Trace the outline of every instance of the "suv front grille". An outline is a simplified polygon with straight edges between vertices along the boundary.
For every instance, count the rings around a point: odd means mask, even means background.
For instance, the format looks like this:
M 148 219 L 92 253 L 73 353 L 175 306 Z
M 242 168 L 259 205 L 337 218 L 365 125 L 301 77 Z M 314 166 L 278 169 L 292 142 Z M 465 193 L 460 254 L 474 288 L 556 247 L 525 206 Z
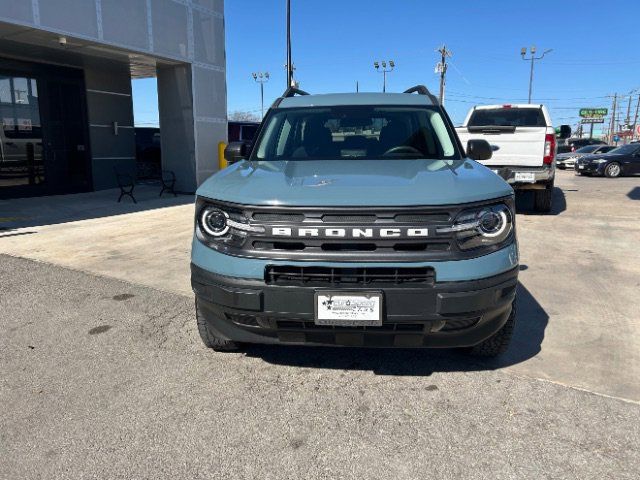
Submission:
M 366 268 L 318 267 L 310 267 L 282 265 L 268 265 L 265 269 L 265 282 L 271 285 L 294 286 L 372 286 L 419 285 L 423 286 L 428 285 L 432 286 L 435 282 L 435 273 L 432 267 L 398 268 L 376 267 Z
M 440 227 L 449 227 L 462 210 L 490 203 L 497 203 L 502 199 L 494 199 L 484 202 L 444 206 L 364 207 L 295 207 L 249 206 L 202 200 L 213 204 L 230 213 L 231 219 L 249 224 L 254 230 L 236 233 L 230 242 L 211 242 L 210 246 L 226 254 L 241 257 L 296 262 L 320 261 L 337 262 L 389 262 L 400 263 L 454 260 L 477 257 L 503 247 L 499 245 L 466 251 L 459 250 L 455 232 L 443 232 Z

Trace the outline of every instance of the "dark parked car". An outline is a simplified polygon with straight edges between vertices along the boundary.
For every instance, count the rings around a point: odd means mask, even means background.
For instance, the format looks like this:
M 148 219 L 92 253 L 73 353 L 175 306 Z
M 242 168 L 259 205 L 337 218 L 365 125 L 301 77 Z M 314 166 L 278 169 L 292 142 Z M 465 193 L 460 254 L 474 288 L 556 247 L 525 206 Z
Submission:
M 558 154 L 574 152 L 583 147 L 589 145 L 606 145 L 605 141 L 595 139 L 583 138 L 571 138 L 558 145 L 557 150 Z
M 608 145 L 607 145 L 589 145 L 577 149 L 575 152 L 563 153 L 556 155 L 556 166 L 560 169 L 573 168 L 577 159 L 589 154 L 602 154 L 607 153 L 617 147 Z
M 229 121 L 228 124 L 228 143 L 234 142 L 243 141 L 251 142 L 253 139 L 259 127 L 260 123 L 256 122 L 251 122 Z
M 614 149 L 605 154 L 586 155 L 576 161 L 575 170 L 579 175 L 603 175 L 611 178 L 626 175 L 640 174 L 640 144 L 629 144 Z

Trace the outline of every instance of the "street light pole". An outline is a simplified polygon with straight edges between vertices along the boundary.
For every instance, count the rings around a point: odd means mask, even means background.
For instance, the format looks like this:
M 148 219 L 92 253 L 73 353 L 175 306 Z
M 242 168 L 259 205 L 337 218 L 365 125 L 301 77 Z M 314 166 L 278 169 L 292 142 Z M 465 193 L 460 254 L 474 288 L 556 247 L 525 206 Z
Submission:
M 526 58 L 527 49 L 524 46 L 521 50 L 521 58 L 526 61 L 531 61 L 529 88 L 528 103 L 531 103 L 532 97 L 532 88 L 534 72 L 534 65 L 535 61 L 543 59 L 546 54 L 552 51 L 552 49 L 545 50 L 540 57 L 535 57 L 536 47 L 532 46 L 530 49 L 531 58 Z
M 264 84 L 269 80 L 270 76 L 269 72 L 255 72 L 251 74 L 255 82 L 260 83 L 261 101 L 261 118 L 264 118 Z
M 287 49 L 287 88 L 294 86 L 293 79 L 293 68 L 291 46 L 291 19 L 290 8 L 291 10 L 290 0 L 287 0 L 286 7 L 286 27 Z
M 386 74 L 394 70 L 395 64 L 393 60 L 388 60 L 389 69 L 387 69 L 387 61 L 383 61 L 379 62 L 374 60 L 374 68 L 378 71 L 383 73 L 383 92 L 386 92 Z M 379 67 L 382 66 L 382 69 Z

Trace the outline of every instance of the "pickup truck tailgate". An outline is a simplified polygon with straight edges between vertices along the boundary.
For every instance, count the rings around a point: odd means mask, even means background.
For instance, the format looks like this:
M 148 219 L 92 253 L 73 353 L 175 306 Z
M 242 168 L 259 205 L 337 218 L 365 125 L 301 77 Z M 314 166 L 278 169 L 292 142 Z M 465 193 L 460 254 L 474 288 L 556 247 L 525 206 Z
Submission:
M 494 151 L 491 159 L 479 162 L 488 166 L 542 166 L 544 154 L 546 127 L 477 127 L 459 127 L 455 129 L 463 145 L 470 139 L 484 139 L 493 146 L 498 147 Z

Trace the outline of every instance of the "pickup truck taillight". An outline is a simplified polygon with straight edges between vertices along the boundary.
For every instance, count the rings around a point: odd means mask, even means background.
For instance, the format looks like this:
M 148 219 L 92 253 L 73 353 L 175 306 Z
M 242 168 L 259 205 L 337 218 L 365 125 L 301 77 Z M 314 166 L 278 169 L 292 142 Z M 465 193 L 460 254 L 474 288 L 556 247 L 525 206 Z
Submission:
M 553 163 L 554 159 L 556 146 L 556 142 L 555 135 L 551 134 L 546 134 L 545 137 L 544 155 L 543 160 L 543 164 L 549 165 Z

